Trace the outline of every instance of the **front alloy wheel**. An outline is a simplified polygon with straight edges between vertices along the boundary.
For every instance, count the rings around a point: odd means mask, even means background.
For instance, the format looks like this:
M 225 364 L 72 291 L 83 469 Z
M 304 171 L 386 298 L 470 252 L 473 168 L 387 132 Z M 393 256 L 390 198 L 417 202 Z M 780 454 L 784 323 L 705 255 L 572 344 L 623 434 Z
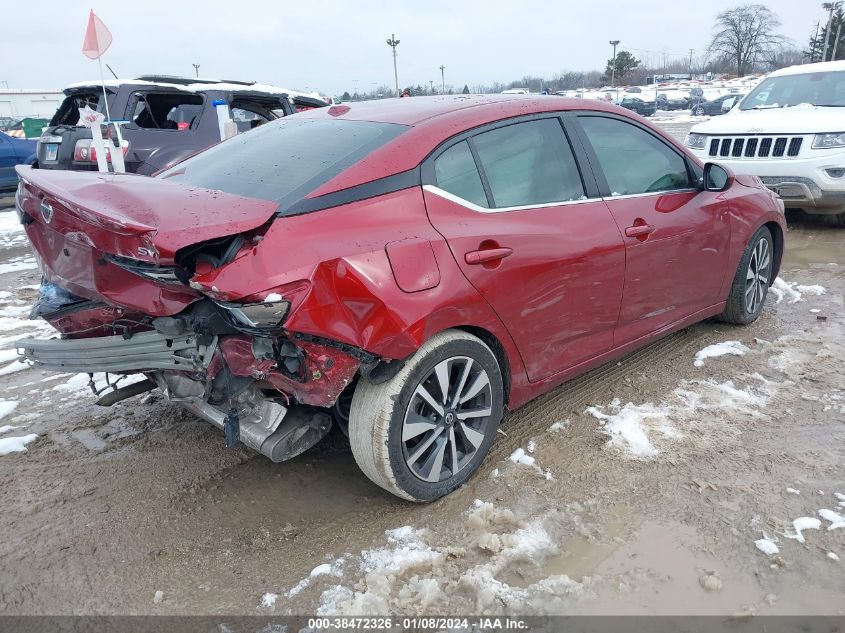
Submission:
M 739 263 L 724 310 L 720 317 L 724 321 L 737 324 L 748 324 L 756 320 L 762 311 L 772 279 L 774 260 L 773 238 L 770 229 L 763 225 L 754 233 L 747 246 Z
M 752 315 L 757 313 L 765 298 L 768 290 L 772 264 L 771 251 L 769 241 L 765 239 L 759 239 L 753 249 L 748 264 L 746 275 L 746 284 L 744 296 L 745 300 L 745 307 L 748 314 Z

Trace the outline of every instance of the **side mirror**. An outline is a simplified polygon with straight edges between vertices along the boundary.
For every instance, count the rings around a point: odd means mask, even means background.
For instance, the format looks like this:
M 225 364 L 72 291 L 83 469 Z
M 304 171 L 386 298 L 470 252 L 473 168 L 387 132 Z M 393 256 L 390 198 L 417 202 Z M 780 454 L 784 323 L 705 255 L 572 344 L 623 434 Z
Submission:
M 734 184 L 734 174 L 727 168 L 715 163 L 709 162 L 705 164 L 702 181 L 702 186 L 703 190 L 713 192 L 720 192 L 728 190 Z

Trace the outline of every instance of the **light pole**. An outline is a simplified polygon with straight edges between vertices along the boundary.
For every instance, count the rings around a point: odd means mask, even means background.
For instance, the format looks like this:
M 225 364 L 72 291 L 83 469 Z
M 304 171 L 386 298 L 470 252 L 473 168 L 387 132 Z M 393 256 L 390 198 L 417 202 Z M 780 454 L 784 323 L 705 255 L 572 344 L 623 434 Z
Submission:
M 200 64 L 197 64 L 195 63 L 191 65 L 194 67 L 195 71 L 195 75 L 198 79 L 198 70 L 200 66 Z
M 829 10 L 829 17 L 825 33 L 825 40 L 823 52 L 822 61 L 827 61 L 827 54 L 830 37 L 830 30 L 834 11 L 843 5 L 841 1 L 839 2 L 825 2 L 821 5 L 823 9 Z
M 440 67 L 441 73 L 442 93 L 445 94 L 445 65 L 440 64 Z
M 611 87 L 614 87 L 615 79 L 615 71 L 616 53 L 616 49 L 621 40 L 612 40 L 608 42 L 613 46 L 613 56 L 611 64 Z
M 395 38 L 395 34 L 391 34 L 390 38 L 386 40 L 387 44 L 392 48 L 394 71 L 395 85 L 396 97 L 400 96 L 398 80 L 397 60 L 397 56 L 396 47 L 399 45 L 400 41 Z

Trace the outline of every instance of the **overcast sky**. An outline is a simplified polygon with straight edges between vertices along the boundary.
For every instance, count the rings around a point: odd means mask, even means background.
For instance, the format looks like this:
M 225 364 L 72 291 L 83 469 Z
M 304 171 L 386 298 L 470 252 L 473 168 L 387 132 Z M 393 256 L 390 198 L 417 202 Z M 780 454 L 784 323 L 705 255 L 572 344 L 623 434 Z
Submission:
M 602 69 L 612 52 L 607 40 L 621 39 L 620 48 L 659 65 L 665 54 L 670 60 L 686 56 L 690 47 L 700 56 L 706 47 L 716 13 L 741 3 L 727 0 L 525 0 L 502 2 L 495 0 L 354 1 L 334 0 L 203 0 L 88 0 L 29 0 L 6 16 L 0 41 L 0 79 L 13 88 L 61 88 L 72 82 L 98 77 L 97 63 L 82 56 L 81 47 L 89 9 L 93 8 L 113 33 L 114 42 L 103 58 L 122 78 L 150 73 L 192 75 L 192 63 L 200 63 L 200 76 L 249 80 L 334 95 L 346 90 L 368 91 L 381 84 L 394 85 L 391 52 L 385 40 L 393 31 L 401 42 L 398 48 L 399 85 L 440 83 L 439 65 L 446 65 L 446 83 L 459 87 L 517 79 L 529 74 L 549 77 L 561 71 Z M 771 0 L 765 4 L 781 18 L 783 33 L 804 48 L 816 21 L 826 18 L 819 2 L 807 0 Z

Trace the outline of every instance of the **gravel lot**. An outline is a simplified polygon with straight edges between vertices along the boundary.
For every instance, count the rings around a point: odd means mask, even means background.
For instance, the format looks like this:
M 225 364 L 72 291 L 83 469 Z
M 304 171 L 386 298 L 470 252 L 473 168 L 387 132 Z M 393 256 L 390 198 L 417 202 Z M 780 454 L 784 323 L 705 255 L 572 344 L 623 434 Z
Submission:
M 410 505 L 390 496 L 361 476 L 339 432 L 290 463 L 275 464 L 244 448 L 225 449 L 222 433 L 152 394 L 105 409 L 94 406 L 85 378 L 20 369 L 8 351 L 19 336 L 48 334 L 49 328 L 25 319 L 40 276 L 9 208 L 0 212 L 0 425 L 0 446 L 36 433 L 24 451 L 0 455 L 0 505 L 3 509 L 0 548 L 0 608 L 4 614 L 138 614 L 477 613 L 842 614 L 845 554 L 845 349 L 845 232 L 800 219 L 791 222 L 782 277 L 758 322 L 745 329 L 707 321 L 573 381 L 506 417 L 498 440 L 479 474 L 453 495 L 428 506 Z M 698 351 L 729 340 L 734 353 L 694 362 Z M 681 138 L 690 122 L 660 123 Z

